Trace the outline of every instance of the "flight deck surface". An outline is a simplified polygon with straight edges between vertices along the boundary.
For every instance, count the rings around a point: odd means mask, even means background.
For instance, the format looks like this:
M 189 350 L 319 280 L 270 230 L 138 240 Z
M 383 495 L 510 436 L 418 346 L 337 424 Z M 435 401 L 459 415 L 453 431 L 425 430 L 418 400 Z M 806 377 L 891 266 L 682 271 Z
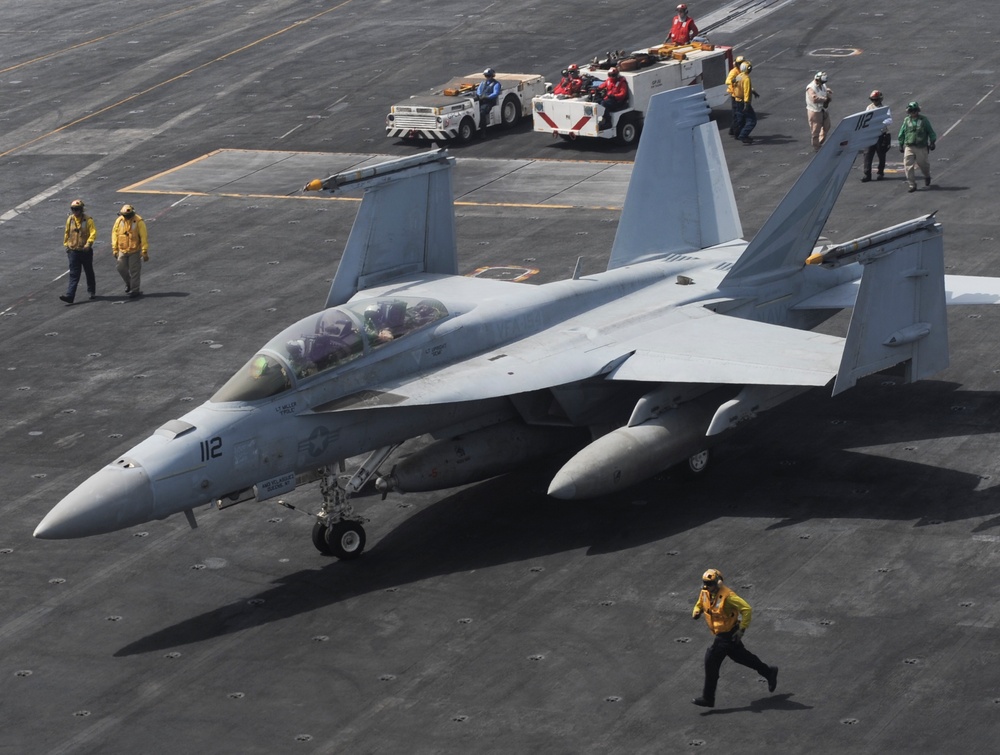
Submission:
M 360 497 L 369 539 L 364 557 L 348 563 L 321 556 L 310 543 L 311 517 L 269 501 L 198 512 L 193 532 L 182 516 L 89 540 L 40 541 L 30 535 L 46 512 L 79 483 L 168 420 L 203 402 L 273 334 L 322 306 L 359 204 L 297 193 L 306 182 L 344 169 L 431 148 L 384 138 L 386 107 L 458 72 L 486 68 L 557 72 L 613 48 L 638 49 L 662 41 L 673 13 L 662 3 L 390 4 L 199 1 L 185 6 L 97 1 L 86 12 L 0 0 L 3 17 L 0 250 L 3 531 L 0 537 L 0 710 L 0 751 L 52 753 L 217 752 L 622 752 L 973 752 L 991 739 L 1000 715 L 1000 458 L 1000 309 L 987 307 L 950 310 L 951 367 L 914 386 L 880 373 L 834 399 L 819 388 L 761 416 L 718 447 L 713 474 L 690 483 L 666 473 L 616 496 L 576 503 L 544 495 L 557 464 L 541 461 L 516 473 L 444 493 Z M 878 87 L 899 118 L 908 100 L 918 99 L 938 132 L 931 189 L 906 194 L 899 152 L 890 150 L 886 180 L 862 184 L 859 160 L 823 235 L 839 242 L 934 211 L 944 228 L 947 273 L 1000 276 L 995 186 L 1000 150 L 994 5 L 976 0 L 946 13 L 926 0 L 876 9 L 854 0 L 830 8 L 796 1 L 691 5 L 698 25 L 752 60 L 759 124 L 749 147 L 727 136 L 728 113 L 716 112 L 746 235 L 752 237 L 810 159 L 803 90 L 817 69 L 829 71 L 834 121 L 864 107 Z M 525 124 L 449 150 L 456 158 L 457 226 L 461 273 L 497 266 L 539 270 L 526 285 L 606 267 L 634 149 L 545 138 Z M 746 645 L 781 670 L 775 694 L 749 670 L 726 662 L 715 710 L 696 708 L 708 631 L 689 617 L 703 570 L 716 566 L 755 610 Z M 97 221 L 97 299 L 66 306 L 62 229 L 70 201 L 79 196 Z M 108 247 L 110 224 L 123 203 L 132 203 L 149 224 L 150 254 L 139 300 L 127 300 Z M 315 512 L 320 494 L 310 485 L 282 500 Z M 843 335 L 846 313 L 825 326 Z

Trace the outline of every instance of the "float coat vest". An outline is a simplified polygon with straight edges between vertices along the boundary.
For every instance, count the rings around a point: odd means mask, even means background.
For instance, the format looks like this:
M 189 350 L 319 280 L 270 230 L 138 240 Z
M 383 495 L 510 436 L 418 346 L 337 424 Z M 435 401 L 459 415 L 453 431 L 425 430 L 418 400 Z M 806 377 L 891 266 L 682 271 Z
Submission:
M 736 625 L 739 619 L 739 611 L 726 600 L 733 593 L 727 586 L 721 585 L 714 602 L 710 593 L 706 590 L 702 590 L 699 597 L 699 605 L 708 626 L 714 635 L 731 631 Z

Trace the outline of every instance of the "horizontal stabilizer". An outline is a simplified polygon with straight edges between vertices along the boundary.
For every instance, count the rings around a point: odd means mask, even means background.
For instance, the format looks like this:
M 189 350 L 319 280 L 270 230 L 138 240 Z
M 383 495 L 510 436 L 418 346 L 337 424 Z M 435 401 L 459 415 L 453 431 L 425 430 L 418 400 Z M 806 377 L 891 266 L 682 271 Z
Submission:
M 943 238 L 941 225 L 935 224 L 923 228 L 878 250 L 878 254 L 860 260 L 864 270 L 849 329 L 842 362 L 833 391 L 834 395 L 849 389 L 862 377 L 901 363 L 907 363 L 906 382 L 912 382 L 932 375 L 948 366 L 948 341 L 944 285 Z
M 650 100 L 608 267 L 612 269 L 665 254 L 689 252 L 742 238 L 742 229 L 717 126 L 709 120 L 710 110 L 701 85 L 692 85 L 656 94 Z

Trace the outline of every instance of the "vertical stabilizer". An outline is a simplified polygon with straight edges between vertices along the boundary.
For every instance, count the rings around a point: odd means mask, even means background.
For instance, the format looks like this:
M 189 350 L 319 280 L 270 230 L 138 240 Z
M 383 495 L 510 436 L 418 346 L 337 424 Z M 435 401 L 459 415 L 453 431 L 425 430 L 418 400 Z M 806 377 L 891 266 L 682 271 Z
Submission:
M 737 279 L 771 273 L 784 268 L 800 268 L 812 250 L 846 181 L 858 151 L 866 148 L 875 142 L 889 116 L 889 109 L 884 107 L 847 116 L 833 131 L 799 178 L 747 247 L 721 285 L 733 285 Z
M 701 85 L 692 85 L 656 94 L 650 100 L 608 268 L 612 269 L 665 254 L 693 251 L 741 238 L 742 230 L 717 126 L 709 120 L 710 110 Z
M 399 277 L 418 273 L 457 274 L 457 253 L 451 169 L 455 161 L 442 149 L 382 163 L 366 168 L 334 175 L 322 181 L 322 188 L 333 193 L 364 189 L 364 196 L 327 298 L 326 307 L 340 305 L 360 290 L 387 283 Z

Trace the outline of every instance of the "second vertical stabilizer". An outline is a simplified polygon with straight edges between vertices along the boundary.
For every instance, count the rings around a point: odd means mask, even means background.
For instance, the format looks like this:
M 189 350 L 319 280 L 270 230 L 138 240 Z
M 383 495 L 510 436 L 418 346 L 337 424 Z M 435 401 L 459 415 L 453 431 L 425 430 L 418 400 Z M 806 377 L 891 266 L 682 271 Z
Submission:
M 741 238 L 742 230 L 730 178 L 717 127 L 709 118 L 710 111 L 701 85 L 692 85 L 656 94 L 650 100 L 618 228 L 612 249 L 608 270 L 666 254 L 694 251 Z
M 825 143 L 781 202 L 749 244 L 723 282 L 723 286 L 735 284 L 736 280 L 774 272 L 784 268 L 799 268 L 813 249 L 847 179 L 857 153 L 875 142 L 889 117 L 889 109 L 884 107 L 847 116 L 828 136 Z

